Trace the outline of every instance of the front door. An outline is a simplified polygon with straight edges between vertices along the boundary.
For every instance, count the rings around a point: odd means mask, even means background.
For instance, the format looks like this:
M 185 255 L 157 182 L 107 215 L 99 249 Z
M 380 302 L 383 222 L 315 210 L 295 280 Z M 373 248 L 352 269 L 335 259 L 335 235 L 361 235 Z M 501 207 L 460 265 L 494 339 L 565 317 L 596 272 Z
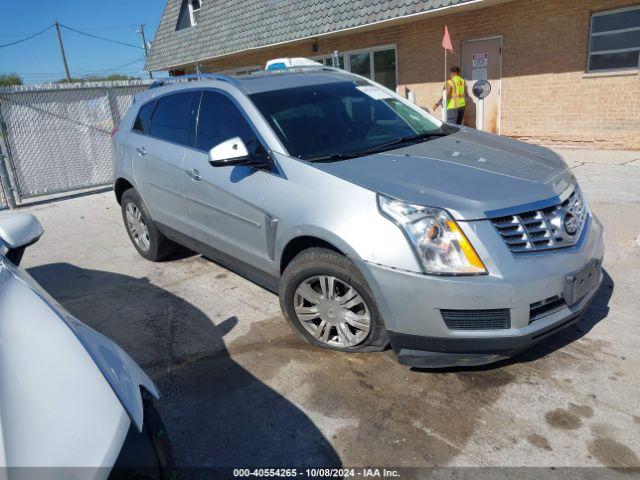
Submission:
M 236 137 L 242 138 L 251 154 L 262 147 L 257 136 L 234 102 L 225 93 L 206 89 L 202 95 L 197 126 L 195 148 L 186 153 L 183 165 L 183 179 L 184 191 L 190 222 L 197 240 L 202 244 L 204 252 L 215 259 L 216 255 L 207 249 L 213 249 L 234 259 L 264 271 L 272 269 L 267 243 L 269 217 L 263 208 L 267 176 L 271 173 L 245 166 L 234 166 L 214 167 L 210 164 L 208 153 L 211 148 L 224 141 Z
M 477 117 L 479 110 L 479 101 L 471 92 L 476 80 L 488 80 L 491 85 L 491 93 L 484 100 L 484 131 L 495 133 L 500 133 L 500 105 L 502 37 L 493 38 L 464 41 L 462 47 L 462 73 L 467 82 L 469 96 L 465 113 L 464 124 L 474 128 L 478 127 Z

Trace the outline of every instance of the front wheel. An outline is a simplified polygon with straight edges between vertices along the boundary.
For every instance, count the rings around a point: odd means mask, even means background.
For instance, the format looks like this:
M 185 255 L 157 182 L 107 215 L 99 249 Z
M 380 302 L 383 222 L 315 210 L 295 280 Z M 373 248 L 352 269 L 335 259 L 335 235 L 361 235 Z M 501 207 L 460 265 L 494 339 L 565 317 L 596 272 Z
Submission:
M 387 333 L 370 291 L 363 277 L 348 258 L 332 250 L 321 248 L 311 248 L 298 255 L 286 268 L 280 283 L 280 301 L 282 310 L 286 318 L 296 333 L 315 346 L 336 350 L 354 352 L 377 351 L 383 350 L 388 344 Z

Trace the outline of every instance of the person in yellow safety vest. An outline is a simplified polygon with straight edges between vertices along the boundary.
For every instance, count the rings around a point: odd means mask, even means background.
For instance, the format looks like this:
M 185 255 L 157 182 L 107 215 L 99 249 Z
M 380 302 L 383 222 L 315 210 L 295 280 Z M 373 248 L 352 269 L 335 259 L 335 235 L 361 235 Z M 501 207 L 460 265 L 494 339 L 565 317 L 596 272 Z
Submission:
M 466 82 L 460 75 L 460 68 L 454 65 L 450 70 L 450 78 L 446 83 L 447 113 L 447 122 L 449 123 L 461 125 L 463 120 L 466 102 L 465 103 L 466 91 Z M 432 110 L 436 111 L 443 101 L 439 100 L 434 106 Z

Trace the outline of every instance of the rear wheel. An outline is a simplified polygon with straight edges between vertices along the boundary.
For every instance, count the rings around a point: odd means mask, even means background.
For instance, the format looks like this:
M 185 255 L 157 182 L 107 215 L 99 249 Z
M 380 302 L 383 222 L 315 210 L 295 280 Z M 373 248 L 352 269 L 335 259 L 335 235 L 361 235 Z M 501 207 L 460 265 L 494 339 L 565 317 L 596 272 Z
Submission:
M 170 254 L 175 250 L 176 245 L 165 237 L 157 228 L 153 222 L 146 206 L 138 194 L 134 189 L 129 189 L 122 194 L 121 201 L 122 215 L 129 238 L 139 254 L 148 260 L 153 261 L 158 261 Z
M 296 333 L 315 346 L 342 351 L 358 352 L 383 350 L 389 343 L 385 328 L 370 291 L 363 277 L 348 258 L 334 251 L 323 248 L 311 248 L 299 254 L 286 268 L 280 283 L 280 301 L 283 312 Z

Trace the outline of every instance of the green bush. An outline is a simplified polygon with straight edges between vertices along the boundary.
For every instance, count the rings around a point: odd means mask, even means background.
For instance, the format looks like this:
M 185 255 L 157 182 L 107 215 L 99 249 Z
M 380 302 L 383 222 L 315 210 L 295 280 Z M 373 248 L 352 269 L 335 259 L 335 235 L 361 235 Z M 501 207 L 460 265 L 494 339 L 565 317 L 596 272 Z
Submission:
M 20 76 L 12 73 L 13 74 L 0 74 L 0 87 L 3 87 L 16 85 L 20 85 L 24 84 Z

